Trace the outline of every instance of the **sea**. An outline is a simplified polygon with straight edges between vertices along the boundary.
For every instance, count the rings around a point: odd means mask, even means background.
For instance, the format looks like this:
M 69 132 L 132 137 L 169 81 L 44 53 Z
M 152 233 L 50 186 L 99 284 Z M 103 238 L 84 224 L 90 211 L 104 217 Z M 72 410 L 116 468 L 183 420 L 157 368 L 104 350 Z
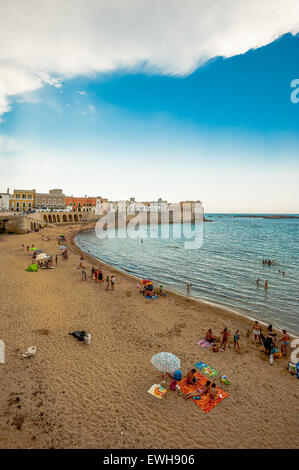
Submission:
M 76 236 L 75 242 L 81 250 L 118 269 L 142 279 L 150 278 L 156 285 L 199 300 L 225 307 L 238 313 L 288 331 L 297 336 L 299 335 L 299 241 L 298 237 L 299 219 L 272 219 L 248 217 L 236 217 L 240 214 L 204 214 L 210 222 L 198 224 L 174 224 L 168 228 L 162 225 L 140 226 L 130 231 L 121 226 L 116 232 L 108 229 L 102 237 L 98 237 L 95 231 L 82 232 Z M 275 261 L 271 266 L 262 263 L 263 259 Z M 189 294 L 186 287 L 189 282 L 191 286 Z M 264 287 L 267 279 L 269 288 Z

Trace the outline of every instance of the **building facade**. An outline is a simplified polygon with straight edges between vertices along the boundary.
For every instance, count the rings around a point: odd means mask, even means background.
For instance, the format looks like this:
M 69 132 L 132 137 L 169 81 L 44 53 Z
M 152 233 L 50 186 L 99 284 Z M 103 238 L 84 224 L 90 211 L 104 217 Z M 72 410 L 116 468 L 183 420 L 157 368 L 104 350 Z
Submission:
M 65 209 L 65 196 L 63 193 L 62 189 L 53 189 L 46 193 L 36 193 L 35 195 L 35 199 L 34 206 L 36 209 L 49 208 L 47 209 L 60 210 Z
M 29 190 L 19 189 L 15 189 L 11 198 L 10 199 L 10 209 L 19 212 L 23 211 L 26 212 L 31 211 L 34 206 L 35 198 L 35 194 L 36 190 L 35 189 Z
M 7 193 L 0 193 L 0 212 L 7 212 L 9 211 L 10 205 L 9 200 L 10 202 L 9 190 L 7 190 Z
M 108 199 L 104 198 L 98 196 L 96 199 L 96 206 L 95 213 L 98 215 L 100 215 L 107 212 L 108 210 Z
M 84 198 L 69 196 L 65 196 L 65 206 L 68 210 L 72 211 L 83 212 L 95 212 L 96 208 L 97 200 L 97 198 L 93 197 L 89 197 L 85 196 Z

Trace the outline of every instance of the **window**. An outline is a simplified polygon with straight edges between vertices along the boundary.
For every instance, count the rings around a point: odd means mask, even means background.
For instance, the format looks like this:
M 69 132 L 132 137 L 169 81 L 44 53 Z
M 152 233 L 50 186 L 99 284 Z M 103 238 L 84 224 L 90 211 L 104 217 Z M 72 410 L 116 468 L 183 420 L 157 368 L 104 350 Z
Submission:
M 55 206 L 56 202 L 56 199 L 53 199 L 53 203 Z
M 26 199 L 26 194 L 23 194 L 22 197 L 24 199 Z
M 52 202 L 52 200 L 50 199 L 48 199 L 48 204 L 51 204 Z
M 20 194 L 16 194 L 16 198 L 19 199 L 20 198 Z
M 83 205 L 85 208 L 85 203 Z
M 23 208 L 27 207 L 26 206 L 26 203 L 24 201 L 23 203 Z
M 46 199 L 42 199 L 42 204 L 45 205 L 46 203 Z
M 31 202 L 28 203 L 29 208 L 31 208 Z
M 62 200 L 60 198 L 59 200 L 59 204 L 62 204 Z
M 17 202 L 16 205 L 17 208 L 19 208 L 19 202 Z
M 32 199 L 32 195 L 30 194 L 28 194 L 28 199 Z

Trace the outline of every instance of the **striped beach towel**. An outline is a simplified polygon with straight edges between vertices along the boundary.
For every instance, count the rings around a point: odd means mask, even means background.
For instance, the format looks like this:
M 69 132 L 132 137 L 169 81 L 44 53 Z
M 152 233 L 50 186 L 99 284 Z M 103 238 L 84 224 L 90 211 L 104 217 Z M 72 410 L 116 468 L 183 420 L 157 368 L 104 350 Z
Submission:
M 204 340 L 200 340 L 196 341 L 196 343 L 197 344 L 204 348 L 208 348 L 212 343 Z

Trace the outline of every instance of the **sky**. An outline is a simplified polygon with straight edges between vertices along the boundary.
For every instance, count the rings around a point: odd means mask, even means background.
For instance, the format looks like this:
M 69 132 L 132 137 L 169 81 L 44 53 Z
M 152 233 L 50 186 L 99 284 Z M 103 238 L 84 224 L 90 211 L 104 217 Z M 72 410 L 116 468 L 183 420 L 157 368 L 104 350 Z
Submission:
M 133 197 L 140 201 L 155 200 L 160 197 L 172 202 L 201 199 L 206 212 L 283 213 L 298 213 L 299 137 L 299 2 L 295 0 L 272 0 L 241 2 L 236 0 L 194 1 L 100 0 L 20 1 L 0 2 L 0 192 L 15 188 L 34 189 L 43 193 L 52 188 L 62 188 L 65 194 L 77 196 L 100 196 L 115 200 Z

